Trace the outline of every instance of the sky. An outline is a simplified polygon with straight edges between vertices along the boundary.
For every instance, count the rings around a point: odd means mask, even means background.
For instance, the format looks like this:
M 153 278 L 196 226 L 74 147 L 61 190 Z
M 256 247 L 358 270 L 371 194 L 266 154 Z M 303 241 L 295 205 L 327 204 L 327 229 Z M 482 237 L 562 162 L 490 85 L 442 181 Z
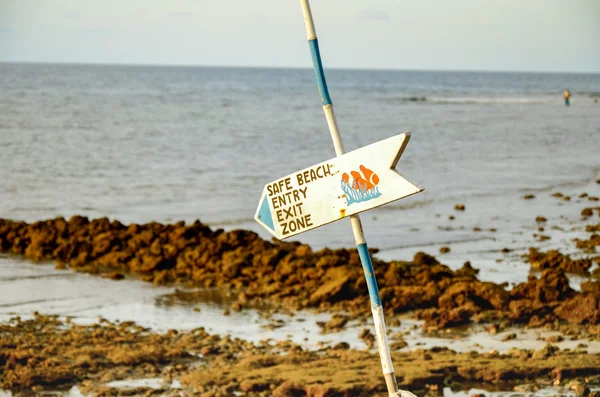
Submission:
M 600 72 L 600 0 L 313 0 L 311 4 L 325 68 L 526 71 Z M 310 67 L 311 62 L 299 0 L 0 0 L 0 62 L 34 62 L 235 66 Z

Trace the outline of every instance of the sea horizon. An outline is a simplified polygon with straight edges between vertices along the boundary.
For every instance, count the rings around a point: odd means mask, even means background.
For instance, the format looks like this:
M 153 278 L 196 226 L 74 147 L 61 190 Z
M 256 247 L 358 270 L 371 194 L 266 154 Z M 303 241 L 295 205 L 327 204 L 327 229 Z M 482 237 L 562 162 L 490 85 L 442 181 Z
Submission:
M 0 61 L 0 64 L 27 65 L 53 65 L 76 66 L 98 66 L 123 67 L 190 68 L 223 69 L 244 69 L 285 70 L 314 70 L 308 63 L 306 66 L 283 66 L 261 65 L 216 65 L 180 64 L 156 63 L 123 63 L 101 62 L 68 62 L 26 61 Z M 460 74 L 469 73 L 496 74 L 530 74 L 553 75 L 600 75 L 600 71 L 592 71 L 536 70 L 503 70 L 481 69 L 441 69 L 421 68 L 417 69 L 409 68 L 357 68 L 349 66 L 339 66 L 327 67 L 325 64 L 325 73 L 329 70 L 334 71 L 367 71 L 376 72 L 380 71 L 385 72 L 425 72 L 456 73 Z

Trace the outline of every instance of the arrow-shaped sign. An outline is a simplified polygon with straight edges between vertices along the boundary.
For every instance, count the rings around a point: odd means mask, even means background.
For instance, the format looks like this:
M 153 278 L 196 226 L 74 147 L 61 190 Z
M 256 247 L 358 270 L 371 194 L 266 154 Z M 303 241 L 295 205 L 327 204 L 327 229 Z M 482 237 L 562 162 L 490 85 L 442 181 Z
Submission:
M 422 191 L 422 188 L 404 179 L 395 168 L 410 138 L 410 133 L 403 133 L 318 164 L 269 183 L 265 187 L 254 218 L 278 239 L 284 239 L 335 221 L 388 203 Z

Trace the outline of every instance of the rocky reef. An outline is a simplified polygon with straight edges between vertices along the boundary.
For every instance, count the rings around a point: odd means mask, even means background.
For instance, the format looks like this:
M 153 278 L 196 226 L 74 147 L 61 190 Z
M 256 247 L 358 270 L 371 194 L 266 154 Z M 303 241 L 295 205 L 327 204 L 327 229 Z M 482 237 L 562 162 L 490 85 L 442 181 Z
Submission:
M 163 224 L 155 223 L 126 225 L 104 218 L 91 220 L 81 216 L 74 216 L 68 220 L 61 218 L 29 223 L 0 219 L 0 250 L 36 261 L 55 261 L 57 267 L 118 279 L 129 276 L 160 284 L 178 283 L 204 287 L 216 287 L 236 295 L 236 309 L 258 305 L 294 310 L 308 308 L 334 312 L 342 311 L 354 316 L 363 315 L 369 304 L 365 281 L 358 254 L 354 249 L 323 249 L 315 252 L 306 244 L 262 240 L 255 232 L 243 230 L 224 231 L 212 229 L 198 221 L 192 224 Z M 542 271 L 539 277 L 531 275 L 528 280 L 509 289 L 507 285 L 481 281 L 477 278 L 478 271 L 467 261 L 461 269 L 453 270 L 430 255 L 420 252 L 411 261 L 373 261 L 386 313 L 391 316 L 409 312 L 423 321 L 425 329 L 430 331 L 467 324 L 472 321 L 489 321 L 507 325 L 522 324 L 533 326 L 570 324 L 587 328 L 587 332 L 597 337 L 600 333 L 600 285 L 598 280 L 585 282 L 580 293 L 571 288 L 564 271 L 588 272 L 595 258 L 574 260 L 555 251 L 541 252 L 532 249 L 529 256 L 532 266 Z M 596 242 L 595 228 L 592 224 L 589 229 L 592 234 L 585 246 Z

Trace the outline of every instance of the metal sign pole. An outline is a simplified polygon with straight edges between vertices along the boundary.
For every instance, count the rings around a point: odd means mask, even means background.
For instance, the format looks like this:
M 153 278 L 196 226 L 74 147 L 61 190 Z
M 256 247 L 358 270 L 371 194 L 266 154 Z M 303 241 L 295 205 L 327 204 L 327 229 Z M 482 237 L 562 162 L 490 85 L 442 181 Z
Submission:
M 404 396 L 402 397 L 415 396 L 411 393 L 399 390 L 396 379 L 389 349 L 382 304 L 376 280 L 371 258 L 364 235 L 359 215 L 351 215 L 350 219 L 355 241 L 366 278 L 372 309 L 379 352 L 383 371 L 388 391 L 390 397 Z M 316 78 L 322 101 L 323 108 L 333 142 L 337 157 L 344 155 L 344 151 L 331 99 L 328 91 L 321 59 L 316 33 L 308 0 L 301 0 L 308 41 L 310 49 Z

